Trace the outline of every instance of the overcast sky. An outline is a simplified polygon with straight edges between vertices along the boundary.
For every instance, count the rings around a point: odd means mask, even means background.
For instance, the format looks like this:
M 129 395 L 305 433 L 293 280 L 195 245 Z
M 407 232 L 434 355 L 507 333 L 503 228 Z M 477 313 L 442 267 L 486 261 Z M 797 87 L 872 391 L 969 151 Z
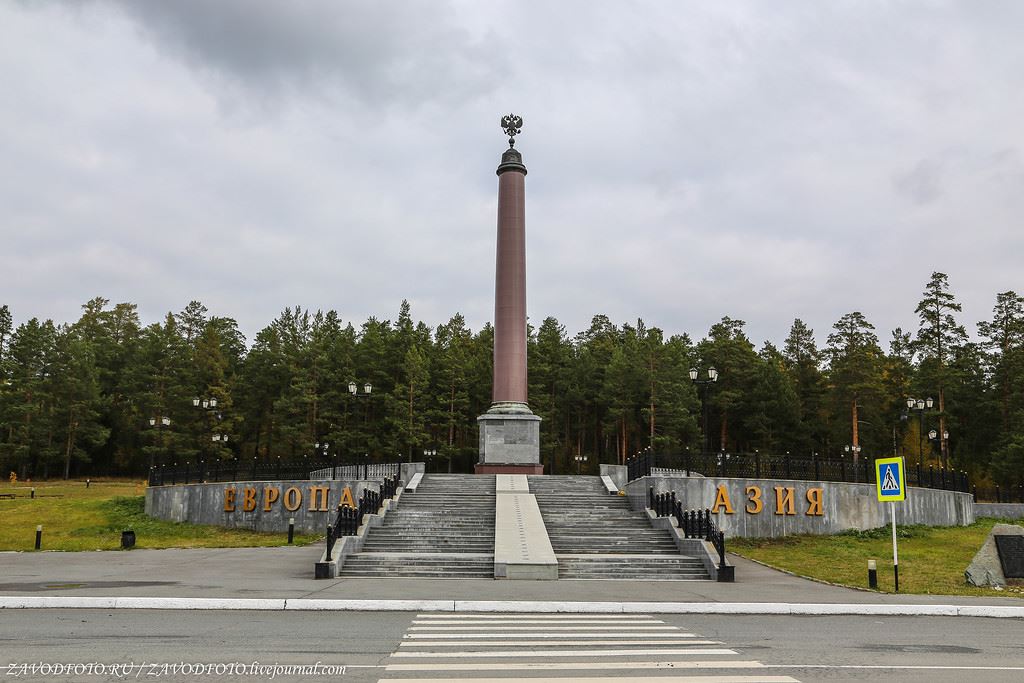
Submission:
M 497 166 L 506 144 L 499 116 L 514 111 L 526 120 L 517 144 L 527 166 L 528 306 L 532 322 L 554 315 L 575 335 L 597 313 L 702 337 L 723 314 L 746 321 L 753 342 L 782 342 L 795 316 L 810 324 L 822 341 L 841 314 L 860 309 L 876 326 L 884 345 L 893 326 L 916 330 L 915 306 L 933 270 L 947 273 L 969 329 L 990 315 L 997 291 L 1024 291 L 1024 2 L 981 2 L 480 2 L 178 0 L 168 2 L 90 1 L 0 3 L 0 297 L 19 322 L 33 316 L 70 322 L 91 296 L 137 303 L 145 324 L 198 298 L 215 314 L 235 317 L 249 339 L 288 305 L 337 310 L 345 321 L 395 317 L 402 298 L 410 299 L 413 316 L 435 326 L 461 311 L 474 330 L 492 318 Z

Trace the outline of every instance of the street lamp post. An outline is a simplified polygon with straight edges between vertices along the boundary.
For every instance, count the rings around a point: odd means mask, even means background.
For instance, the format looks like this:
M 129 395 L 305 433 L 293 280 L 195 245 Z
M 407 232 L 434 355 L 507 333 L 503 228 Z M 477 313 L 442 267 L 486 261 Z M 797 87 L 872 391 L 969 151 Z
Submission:
M 709 445 L 708 434 L 708 408 L 707 395 L 711 384 L 717 382 L 718 376 L 717 368 L 709 367 L 707 371 L 707 379 L 698 379 L 700 373 L 696 367 L 689 370 L 689 376 L 692 382 L 702 387 L 703 440 L 702 451 L 702 455 L 707 455 Z
M 921 465 L 923 458 L 924 422 L 924 414 L 926 410 L 932 410 L 934 403 L 933 398 L 920 399 L 908 397 L 906 403 L 908 410 L 917 410 L 919 417 L 919 452 L 918 465 Z
M 165 456 L 166 446 L 165 438 L 163 436 L 163 428 L 171 426 L 171 421 L 169 417 L 165 416 L 150 417 L 148 421 L 150 428 L 156 428 L 157 430 L 161 451 L 164 451 L 163 455 Z M 155 452 L 151 452 L 149 462 L 150 471 L 155 466 L 154 458 Z
M 424 466 L 426 466 L 426 461 L 436 456 L 437 452 L 436 448 L 426 448 L 422 451 L 424 458 Z M 411 454 L 410 456 L 410 463 L 411 461 Z
M 930 441 L 934 442 L 939 440 L 939 432 L 935 429 L 931 429 L 928 433 L 928 437 Z M 942 438 L 940 442 L 940 447 L 942 442 L 948 442 L 949 437 L 949 433 L 946 429 L 942 433 Z M 930 453 L 933 449 L 930 445 Z
M 213 414 L 218 424 L 218 426 L 210 438 L 212 442 L 227 444 L 229 439 L 228 434 L 219 432 L 219 422 L 223 419 L 223 415 L 219 412 L 215 412 L 218 402 L 216 398 L 194 397 L 192 401 L 194 407 L 199 408 L 208 413 Z M 205 453 L 207 449 L 204 445 L 201 450 Z
M 844 454 L 852 454 L 852 459 L 853 475 L 854 481 L 857 481 L 859 455 L 862 451 L 862 447 L 856 444 L 844 446 Z
M 365 399 L 371 396 L 373 387 L 371 383 L 367 382 L 363 384 L 361 393 L 359 390 L 360 388 L 355 381 L 348 382 L 348 390 L 350 397 L 358 399 Z M 369 438 L 367 435 L 367 452 L 364 452 L 364 470 L 368 473 L 369 456 L 368 449 Z M 367 412 L 364 408 L 364 427 L 366 423 Z
M 577 454 L 573 456 L 577 466 L 577 474 L 581 474 L 581 468 L 582 464 L 588 462 L 588 455 L 583 455 Z

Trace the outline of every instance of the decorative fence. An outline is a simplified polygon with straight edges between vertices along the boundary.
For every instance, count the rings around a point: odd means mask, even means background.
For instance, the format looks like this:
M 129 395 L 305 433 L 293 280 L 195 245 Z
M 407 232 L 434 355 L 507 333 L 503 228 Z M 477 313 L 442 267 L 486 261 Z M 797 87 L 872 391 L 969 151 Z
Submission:
M 282 462 L 280 458 L 272 460 L 236 460 L 207 462 L 203 461 L 156 466 L 149 471 L 149 486 L 160 486 L 181 484 L 241 481 L 322 480 L 357 479 L 371 480 L 399 476 L 401 463 L 372 463 L 342 464 L 336 460 L 311 458 Z
M 356 535 L 365 515 L 378 513 L 385 500 L 392 498 L 396 495 L 399 481 L 397 475 L 391 478 L 385 478 L 382 484 L 380 492 L 365 488 L 356 506 L 339 505 L 335 521 L 327 526 L 326 537 L 327 558 L 331 558 L 334 545 L 339 537 Z
M 697 454 L 656 454 L 652 451 L 646 451 L 626 461 L 629 482 L 645 476 L 690 476 L 811 480 L 818 481 L 874 483 L 875 469 L 871 457 L 863 457 L 857 465 L 846 459 L 834 460 L 815 457 L 803 458 L 784 455 L 719 453 Z M 908 464 L 906 475 L 910 486 L 967 492 L 972 492 L 966 471 Z
M 677 501 L 675 492 L 656 494 L 651 486 L 648 492 L 648 507 L 659 517 L 674 517 L 678 527 L 686 538 L 698 538 L 711 542 L 719 556 L 718 571 L 718 582 L 734 582 L 734 569 L 726 564 L 725 533 L 719 530 L 709 509 L 701 510 L 684 510 L 680 501 Z
M 1016 486 L 1008 486 L 980 487 L 976 486 L 972 487 L 972 492 L 974 496 L 975 502 L 1002 503 L 1019 503 L 1024 504 L 1024 481 Z

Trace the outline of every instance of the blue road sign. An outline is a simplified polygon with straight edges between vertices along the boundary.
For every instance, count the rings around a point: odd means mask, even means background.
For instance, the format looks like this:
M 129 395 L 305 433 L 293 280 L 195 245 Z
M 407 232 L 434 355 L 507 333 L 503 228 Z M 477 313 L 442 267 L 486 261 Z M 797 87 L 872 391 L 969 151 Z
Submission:
M 878 500 L 882 502 L 903 501 L 906 496 L 906 487 L 903 458 L 891 458 L 875 460 L 876 472 L 876 485 Z

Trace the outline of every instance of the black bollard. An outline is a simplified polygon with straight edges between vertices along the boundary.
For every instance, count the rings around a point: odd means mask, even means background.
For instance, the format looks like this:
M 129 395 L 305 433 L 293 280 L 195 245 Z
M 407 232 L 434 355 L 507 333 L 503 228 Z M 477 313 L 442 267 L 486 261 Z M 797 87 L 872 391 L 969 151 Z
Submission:
M 36 531 L 35 542 L 35 550 L 40 550 L 41 548 L 42 529 L 42 525 L 37 525 Z
M 33 499 L 35 498 L 35 489 L 36 488 L 32 487 L 30 493 L 30 498 Z
M 90 488 L 91 482 L 90 478 L 89 480 L 88 478 L 86 481 L 86 487 L 87 489 Z
M 869 588 L 874 589 L 878 589 L 877 572 L 876 561 L 872 559 L 873 560 L 868 560 L 868 580 Z
M 294 517 L 290 518 L 289 517 L 288 538 L 288 544 L 293 544 L 294 532 L 294 528 L 295 522 Z

